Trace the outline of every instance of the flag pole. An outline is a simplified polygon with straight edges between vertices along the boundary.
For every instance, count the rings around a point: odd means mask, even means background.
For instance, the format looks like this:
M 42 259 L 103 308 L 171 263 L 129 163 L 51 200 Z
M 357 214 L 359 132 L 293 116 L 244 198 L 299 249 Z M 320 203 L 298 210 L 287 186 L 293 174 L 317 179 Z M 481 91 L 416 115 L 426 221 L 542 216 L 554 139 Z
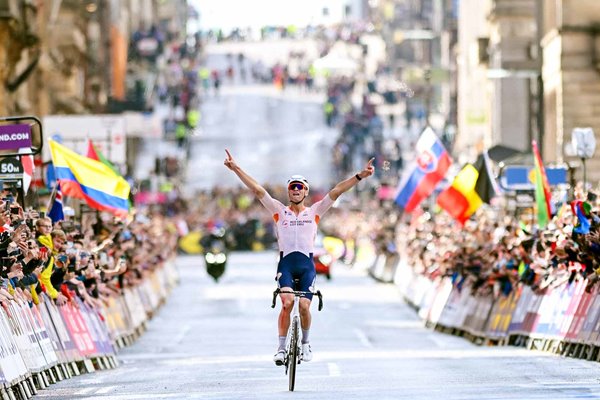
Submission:
M 56 197 L 58 186 L 58 182 L 55 182 L 55 184 L 51 193 L 46 209 L 46 213 L 49 213 Z

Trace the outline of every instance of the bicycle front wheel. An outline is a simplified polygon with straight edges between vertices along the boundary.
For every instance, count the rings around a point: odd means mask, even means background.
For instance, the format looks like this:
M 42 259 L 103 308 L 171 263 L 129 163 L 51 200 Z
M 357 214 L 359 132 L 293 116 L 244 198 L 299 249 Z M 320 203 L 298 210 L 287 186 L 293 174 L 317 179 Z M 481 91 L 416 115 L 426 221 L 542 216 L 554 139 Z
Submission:
M 290 347 L 288 353 L 288 369 L 289 387 L 289 391 L 294 391 L 295 383 L 295 378 L 296 370 L 298 362 L 299 355 L 298 348 L 299 324 L 299 318 L 295 317 L 292 322 L 292 330 L 290 343 Z

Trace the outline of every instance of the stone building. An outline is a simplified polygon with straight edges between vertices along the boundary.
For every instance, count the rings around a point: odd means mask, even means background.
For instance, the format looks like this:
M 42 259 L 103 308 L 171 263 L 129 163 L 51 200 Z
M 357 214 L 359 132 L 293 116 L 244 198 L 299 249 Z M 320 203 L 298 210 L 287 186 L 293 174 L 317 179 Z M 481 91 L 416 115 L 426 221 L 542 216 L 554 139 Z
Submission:
M 543 64 L 545 127 L 545 135 L 543 139 L 543 154 L 547 161 L 570 162 L 578 159 L 571 157 L 568 145 L 571 141 L 571 133 L 574 127 L 590 127 L 594 129 L 598 141 L 600 133 L 600 0 L 579 0 L 544 1 L 544 33 L 541 43 L 543 50 Z M 600 179 L 600 150 L 595 152 L 595 157 L 587 163 L 588 179 L 595 185 Z M 577 176 L 581 180 L 582 175 L 580 170 Z
M 555 1 L 531 0 L 464 0 L 460 2 L 458 65 L 459 71 L 458 91 L 459 95 L 457 150 L 471 158 L 478 151 L 497 144 L 501 144 L 527 152 L 531 151 L 531 140 L 536 138 L 540 142 L 545 163 L 569 163 L 576 167 L 578 163 L 570 148 L 572 130 L 577 127 L 592 127 L 598 136 L 600 128 L 600 0 Z M 600 151 L 587 164 L 588 178 L 593 183 L 600 181 Z M 582 173 L 579 167 L 576 177 L 581 180 Z
M 114 112 L 132 105 L 127 100 L 131 87 L 130 74 L 144 68 L 151 68 L 148 63 L 140 67 L 130 56 L 132 36 L 137 32 L 145 32 L 154 26 L 171 27 L 177 39 L 186 39 L 187 1 L 131 0 L 68 0 L 44 2 L 34 2 L 23 0 L 0 0 L 0 96 L 0 116 L 35 115 L 41 117 L 51 114 L 70 114 Z
M 539 66 L 537 39 L 535 0 L 465 0 L 460 3 L 458 54 L 458 77 L 459 116 L 457 141 L 457 149 L 471 159 L 479 152 L 494 145 L 500 144 L 522 151 L 529 151 L 532 139 L 539 137 L 539 129 L 537 121 L 539 107 L 537 102 Z

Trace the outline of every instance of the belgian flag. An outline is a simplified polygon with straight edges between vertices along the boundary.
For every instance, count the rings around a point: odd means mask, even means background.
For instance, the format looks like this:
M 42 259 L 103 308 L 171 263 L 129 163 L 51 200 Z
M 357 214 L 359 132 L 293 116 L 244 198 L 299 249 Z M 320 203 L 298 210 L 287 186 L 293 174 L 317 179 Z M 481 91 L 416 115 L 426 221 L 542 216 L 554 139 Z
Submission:
M 462 224 L 484 203 L 479 196 L 475 189 L 479 174 L 478 170 L 471 164 L 466 164 L 454 179 L 451 185 L 439 194 L 437 200 L 437 204 L 451 215 L 455 219 Z

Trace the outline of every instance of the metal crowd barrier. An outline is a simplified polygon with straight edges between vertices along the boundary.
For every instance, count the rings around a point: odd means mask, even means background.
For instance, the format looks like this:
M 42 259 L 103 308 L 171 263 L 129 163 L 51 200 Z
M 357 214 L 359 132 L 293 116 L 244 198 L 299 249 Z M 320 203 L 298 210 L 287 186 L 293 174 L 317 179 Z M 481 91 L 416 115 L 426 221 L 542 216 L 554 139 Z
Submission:
M 540 350 L 571 357 L 600 361 L 600 298 L 598 286 L 594 287 L 590 293 L 586 293 L 587 280 L 582 279 L 547 289 L 543 293 L 536 293 L 529 286 L 517 285 L 508 295 L 492 296 L 473 295 L 470 284 L 466 283 L 459 289 L 448 276 L 431 279 L 417 272 L 401 258 L 392 268 L 384 255 L 378 255 L 373 262 L 370 273 L 378 272 L 382 275 L 374 278 L 383 281 L 390 281 L 397 285 L 408 304 L 417 310 L 419 316 L 427 326 L 443 332 L 462 336 L 478 344 L 491 345 L 510 345 L 523 346 L 529 349 Z M 394 278 L 388 278 L 392 269 Z
M 0 307 L 0 396 L 2 400 L 27 399 L 52 383 L 86 372 L 92 372 L 97 369 L 115 368 L 118 364 L 116 355 L 121 348 L 131 344 L 145 331 L 147 322 L 164 302 L 179 280 L 178 272 L 172 260 L 158 268 L 138 286 L 125 289 L 123 295 L 109 300 L 108 305 L 100 309 L 93 309 L 78 298 L 59 308 L 43 293 L 44 301 L 32 306 L 21 301 L 10 301 L 7 307 Z

